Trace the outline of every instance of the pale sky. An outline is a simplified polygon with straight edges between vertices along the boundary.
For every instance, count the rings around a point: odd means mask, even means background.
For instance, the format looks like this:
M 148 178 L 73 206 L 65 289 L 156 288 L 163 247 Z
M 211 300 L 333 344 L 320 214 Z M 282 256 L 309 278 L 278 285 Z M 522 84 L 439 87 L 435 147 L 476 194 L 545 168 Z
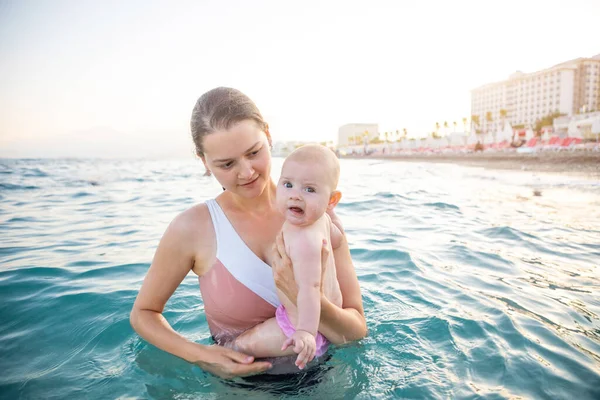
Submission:
M 216 86 L 232 86 L 252 97 L 269 123 L 274 140 L 336 140 L 338 127 L 351 122 L 379 123 L 380 132 L 406 128 L 412 136 L 421 136 L 434 129 L 435 122 L 458 121 L 470 115 L 470 90 L 483 84 L 506 79 L 513 71 L 533 72 L 576 57 L 590 57 L 600 53 L 600 0 L 541 1 L 515 0 L 491 1 L 176 1 L 4 1 L 0 0 L 0 156 L 20 157 L 61 156 L 147 156 L 190 152 L 189 119 L 197 97 Z

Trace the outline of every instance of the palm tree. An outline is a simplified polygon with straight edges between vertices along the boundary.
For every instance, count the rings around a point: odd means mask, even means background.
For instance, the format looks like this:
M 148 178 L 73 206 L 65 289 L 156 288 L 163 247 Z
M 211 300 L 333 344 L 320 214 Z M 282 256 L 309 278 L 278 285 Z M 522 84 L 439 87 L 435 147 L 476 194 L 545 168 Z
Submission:
M 436 130 L 435 128 L 436 133 L 439 131 L 440 125 L 437 121 L 435 124 Z
M 387 148 L 388 152 L 392 152 L 391 151 L 390 147 L 388 138 L 389 139 L 393 133 L 394 132 L 386 132 L 388 131 L 384 132 L 385 141 L 385 145 L 384 149 Z
M 493 116 L 492 112 L 488 111 L 485 115 L 486 123 L 486 132 L 489 132 L 489 125 L 491 125 L 493 121 Z
M 475 134 L 479 140 L 480 130 L 478 129 L 480 125 L 480 120 L 479 115 L 471 115 L 471 129 L 475 131 Z
M 489 133 L 490 127 L 491 124 L 492 126 L 493 120 L 493 116 L 492 112 L 488 111 L 485 116 L 486 120 L 486 133 Z
M 465 116 L 463 119 L 462 117 L 463 126 L 464 124 L 464 130 L 466 134 L 467 125 L 467 122 L 468 120 Z
M 402 135 L 403 136 L 399 137 L 398 142 L 404 143 L 401 146 L 401 148 L 405 148 L 406 144 L 407 136 L 407 130 L 408 129 L 404 128 L 402 130 Z
M 448 129 L 449 126 L 447 121 L 444 121 L 443 125 L 444 129 L 443 137 L 449 142 L 448 131 L 447 133 Z
M 457 124 L 457 123 L 455 120 L 453 123 L 454 128 L 454 132 L 456 132 Z
M 443 125 L 444 127 L 444 132 L 443 137 L 445 137 L 448 142 L 449 140 L 448 132 L 449 126 L 449 125 L 447 121 L 444 121 Z
M 403 143 L 399 146 L 399 149 L 405 149 L 407 136 L 407 130 L 408 129 L 404 128 L 402 130 L 402 136 L 398 130 L 398 137 L 397 142 Z
M 507 116 L 508 113 L 506 109 L 501 109 L 500 108 L 499 113 L 501 119 L 502 125 L 502 130 L 504 130 L 505 120 Z

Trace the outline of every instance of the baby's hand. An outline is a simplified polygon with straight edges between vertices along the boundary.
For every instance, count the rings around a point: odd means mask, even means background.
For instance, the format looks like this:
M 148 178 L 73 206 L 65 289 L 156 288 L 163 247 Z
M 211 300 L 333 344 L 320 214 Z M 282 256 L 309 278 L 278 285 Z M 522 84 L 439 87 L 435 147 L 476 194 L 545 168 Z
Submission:
M 316 343 L 315 336 L 308 332 L 303 330 L 297 330 L 294 334 L 283 343 L 282 350 L 284 350 L 290 346 L 294 345 L 293 349 L 298 355 L 295 365 L 302 369 L 314 358 L 316 351 Z

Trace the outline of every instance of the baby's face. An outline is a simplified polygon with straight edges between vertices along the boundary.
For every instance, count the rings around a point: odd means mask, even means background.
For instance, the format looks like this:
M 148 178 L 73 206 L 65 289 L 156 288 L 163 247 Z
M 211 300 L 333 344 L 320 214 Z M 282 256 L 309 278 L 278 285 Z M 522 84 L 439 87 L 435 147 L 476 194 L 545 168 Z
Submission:
M 282 169 L 282 173 L 277 186 L 276 197 L 277 206 L 279 210 L 285 217 L 288 222 L 295 225 L 304 226 L 310 225 L 320 218 L 326 212 L 333 189 L 327 179 L 327 175 L 318 164 L 304 162 L 291 160 L 286 160 Z

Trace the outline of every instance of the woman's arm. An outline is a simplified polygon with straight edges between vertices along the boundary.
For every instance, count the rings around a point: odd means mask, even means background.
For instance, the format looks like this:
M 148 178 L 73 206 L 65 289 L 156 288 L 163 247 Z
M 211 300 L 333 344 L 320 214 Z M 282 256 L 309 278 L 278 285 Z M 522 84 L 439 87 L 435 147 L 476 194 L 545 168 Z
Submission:
M 331 333 L 335 344 L 341 344 L 360 339 L 366 336 L 368 332 L 365 319 L 361 292 L 358 280 L 352 260 L 344 229 L 342 224 L 334 209 L 329 209 L 327 212 L 331 220 L 335 233 L 336 240 L 332 241 L 337 277 L 343 297 L 343 308 L 348 313 L 354 315 L 346 315 L 347 319 L 339 320 L 336 310 L 340 310 L 322 296 L 322 320 L 323 318 L 323 307 L 330 312 L 326 314 L 325 318 L 327 326 L 325 328 L 346 322 L 352 321 L 349 328 L 354 335 L 348 336 L 337 336 L 335 331 Z
M 319 331 L 333 343 L 339 344 L 360 339 L 366 336 L 367 330 L 359 284 L 354 268 L 346 239 L 338 219 L 334 213 L 332 220 L 343 234 L 338 247 L 333 249 L 335 261 L 337 277 L 343 297 L 342 309 L 328 301 L 325 296 L 321 294 L 321 313 Z M 285 250 L 285 244 L 281 234 L 277 236 L 275 247 L 273 265 L 274 278 L 277 286 L 292 302 L 296 303 L 298 291 L 293 275 L 292 264 Z M 322 258 L 322 265 L 327 259 L 328 253 L 327 248 L 323 245 Z
M 321 298 L 321 315 L 319 331 L 334 344 L 341 344 L 361 339 L 367 335 L 367 329 L 359 283 L 353 265 L 345 235 L 342 235 L 342 240 L 339 247 L 333 249 L 337 276 L 343 300 L 342 309 L 331 303 L 322 293 Z
M 165 351 L 198 365 L 207 371 L 222 377 L 242 376 L 262 372 L 270 367 L 269 363 L 254 362 L 252 357 L 218 346 L 204 346 L 188 340 L 173 330 L 162 314 L 165 304 L 192 268 L 201 275 L 205 266 L 197 265 L 214 247 L 205 243 L 208 239 L 200 237 L 198 232 L 206 232 L 206 229 L 213 229 L 208 216 L 202 216 L 203 211 L 197 208 L 193 208 L 181 214 L 170 224 L 162 238 L 157 249 L 151 266 L 145 278 L 130 315 L 130 322 L 135 331 L 148 342 Z

